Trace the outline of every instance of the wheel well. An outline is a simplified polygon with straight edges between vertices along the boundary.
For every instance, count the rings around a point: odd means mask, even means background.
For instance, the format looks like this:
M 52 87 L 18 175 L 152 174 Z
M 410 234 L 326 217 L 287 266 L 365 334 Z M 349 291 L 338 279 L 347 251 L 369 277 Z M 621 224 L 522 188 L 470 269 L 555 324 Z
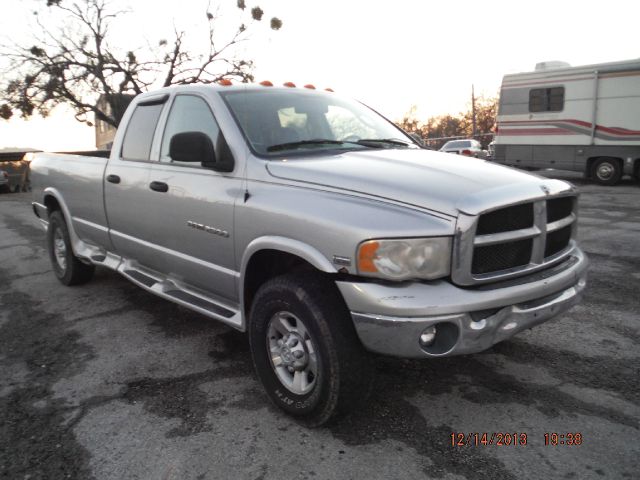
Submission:
M 51 195 L 47 195 L 45 198 L 44 203 L 47 208 L 48 214 L 51 215 L 54 211 L 61 210 L 61 207 L 58 201 L 55 197 Z
M 251 258 L 244 273 L 244 288 L 243 295 L 244 309 L 245 313 L 248 317 L 253 299 L 260 286 L 270 279 L 283 274 L 295 271 L 318 271 L 315 267 L 305 260 L 295 255 L 282 251 L 269 249 L 256 252 Z

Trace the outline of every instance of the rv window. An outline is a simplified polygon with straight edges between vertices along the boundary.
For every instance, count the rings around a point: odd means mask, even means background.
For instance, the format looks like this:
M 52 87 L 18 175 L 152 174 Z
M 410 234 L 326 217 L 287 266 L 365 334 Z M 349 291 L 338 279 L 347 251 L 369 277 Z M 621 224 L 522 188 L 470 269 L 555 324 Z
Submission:
M 529 112 L 562 111 L 564 106 L 564 87 L 555 87 L 551 88 L 533 89 L 529 91 Z
M 548 107 L 549 105 L 548 111 L 559 111 L 563 110 L 564 104 L 564 87 L 556 87 L 548 89 L 549 95 L 549 100 Z

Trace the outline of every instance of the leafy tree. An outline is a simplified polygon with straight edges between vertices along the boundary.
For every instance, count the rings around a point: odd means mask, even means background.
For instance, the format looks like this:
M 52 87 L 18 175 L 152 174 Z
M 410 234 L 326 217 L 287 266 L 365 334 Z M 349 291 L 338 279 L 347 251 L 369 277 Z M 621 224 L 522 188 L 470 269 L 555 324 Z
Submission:
M 464 137 L 471 138 L 473 134 L 473 112 L 470 103 L 467 110 L 456 115 L 449 114 L 431 117 L 422 122 L 416 118 L 416 106 L 412 107 L 398 124 L 402 128 L 406 131 L 418 134 L 430 147 L 439 148 L 451 137 Z M 491 141 L 496 121 L 498 97 L 486 97 L 482 96 L 476 99 L 476 129 L 478 133 L 475 138 L 480 141 L 485 149 Z
M 147 90 L 151 87 L 198 83 L 214 83 L 224 78 L 247 82 L 252 80 L 253 61 L 234 56 L 234 47 L 249 38 L 249 31 L 264 17 L 264 11 L 258 6 L 248 9 L 244 0 L 237 0 L 239 24 L 229 38 L 220 39 L 215 28 L 219 16 L 208 9 L 202 17 L 208 29 L 205 52 L 192 52 L 186 46 L 186 32 L 174 29 L 171 42 L 161 38 L 153 48 L 130 50 L 118 48 L 112 35 L 115 17 L 127 12 L 113 10 L 107 0 L 46 0 L 46 6 L 35 12 L 35 21 L 41 33 L 28 45 L 12 45 L 0 47 L 0 53 L 8 62 L 8 68 L 2 74 L 0 85 L 0 118 L 9 119 L 16 110 L 26 119 L 36 112 L 46 117 L 56 105 L 67 104 L 73 108 L 79 121 L 91 124 L 91 116 L 116 127 L 130 98 Z M 47 15 L 64 14 L 65 24 L 56 29 L 51 28 Z M 282 21 L 274 16 L 270 21 L 270 29 L 277 30 L 282 27 Z

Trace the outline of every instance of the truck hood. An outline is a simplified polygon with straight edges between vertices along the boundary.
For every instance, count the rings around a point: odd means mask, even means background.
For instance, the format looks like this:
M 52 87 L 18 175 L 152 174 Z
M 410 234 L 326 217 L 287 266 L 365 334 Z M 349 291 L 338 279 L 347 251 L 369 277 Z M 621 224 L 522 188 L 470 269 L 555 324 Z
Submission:
M 382 150 L 344 153 L 332 156 L 276 160 L 268 162 L 267 170 L 273 177 L 283 180 L 306 183 L 404 204 L 456 217 L 459 212 L 475 215 L 483 211 L 503 205 L 574 190 L 572 186 L 565 182 L 547 179 L 483 160 L 433 151 L 406 149 Z

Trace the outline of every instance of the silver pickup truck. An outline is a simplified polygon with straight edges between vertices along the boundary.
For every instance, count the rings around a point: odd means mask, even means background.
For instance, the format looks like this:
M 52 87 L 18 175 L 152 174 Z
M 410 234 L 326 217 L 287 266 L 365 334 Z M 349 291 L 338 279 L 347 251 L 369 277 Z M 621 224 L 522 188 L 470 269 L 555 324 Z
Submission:
M 368 107 L 328 91 L 274 86 L 264 85 L 174 87 L 138 96 L 129 107 L 116 134 L 110 158 L 41 154 L 31 163 L 35 213 L 47 229 L 47 245 L 55 274 L 65 286 L 89 281 L 96 265 L 111 268 L 148 291 L 248 333 L 256 373 L 275 404 L 307 425 L 320 425 L 364 400 L 372 383 L 372 353 L 423 359 L 478 352 L 564 312 L 579 301 L 586 282 L 587 259 L 576 244 L 577 192 L 569 183 L 542 178 L 494 164 L 421 149 L 409 136 Z

